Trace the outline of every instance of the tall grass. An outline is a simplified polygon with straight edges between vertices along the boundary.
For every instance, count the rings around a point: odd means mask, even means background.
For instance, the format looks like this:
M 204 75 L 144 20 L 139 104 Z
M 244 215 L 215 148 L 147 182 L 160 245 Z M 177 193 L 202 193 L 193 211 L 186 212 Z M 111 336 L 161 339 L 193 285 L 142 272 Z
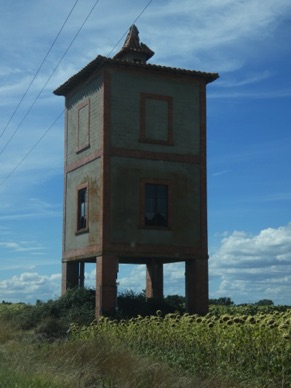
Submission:
M 1 388 L 23 387 L 27 388 L 42 387 L 54 388 L 61 387 L 65 388 L 84 387 L 132 388 L 177 387 L 185 388 L 196 387 L 203 387 L 205 382 L 195 378 L 182 371 L 173 371 L 166 363 L 156 362 L 140 356 L 135 355 L 124 347 L 114 346 L 103 339 L 72 341 L 48 343 L 34 343 L 32 334 L 27 333 L 20 341 L 10 340 L 0 347 L 0 384 Z M 223 385 L 215 385 L 219 388 Z
M 72 326 L 72 338 L 83 339 L 104 339 L 112 344 L 123 345 L 135 352 L 184 370 L 203 379 L 208 379 L 215 375 L 221 377 L 228 376 L 235 381 L 239 381 L 246 386 L 267 387 L 291 387 L 291 310 L 284 312 L 262 313 L 255 315 L 239 315 L 235 316 L 227 314 L 219 316 L 209 314 L 205 317 L 173 314 L 168 314 L 164 319 L 160 316 L 140 317 L 126 321 L 116 322 L 103 317 L 99 322 L 83 328 Z
M 214 306 L 206 317 L 175 313 L 166 314 L 159 311 L 153 316 L 140 316 L 129 319 L 122 319 L 118 310 L 119 321 L 102 317 L 98 322 L 94 321 L 94 302 L 91 291 L 73 290 L 58 300 L 45 303 L 39 302 L 34 306 L 0 304 L 0 387 L 8 388 L 37 387 L 96 387 L 141 388 L 170 387 L 225 388 L 230 387 L 291 388 L 291 310 L 285 307 L 232 306 L 228 307 Z M 130 303 L 124 303 L 123 310 L 127 318 L 130 314 Z M 143 313 L 154 306 L 142 306 Z M 133 304 L 137 308 L 136 297 Z

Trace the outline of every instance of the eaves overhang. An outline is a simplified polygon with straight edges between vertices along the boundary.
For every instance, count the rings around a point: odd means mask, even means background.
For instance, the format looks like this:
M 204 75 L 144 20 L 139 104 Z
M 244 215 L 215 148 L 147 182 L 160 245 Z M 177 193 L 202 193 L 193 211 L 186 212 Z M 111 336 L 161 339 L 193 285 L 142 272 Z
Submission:
M 219 73 L 211 73 L 185 69 L 164 66 L 152 64 L 144 63 L 136 63 L 129 61 L 105 57 L 98 54 L 98 56 L 77 73 L 71 77 L 64 83 L 54 90 L 53 94 L 60 96 L 66 96 L 76 87 L 81 83 L 86 82 L 87 79 L 100 70 L 106 65 L 112 65 L 120 67 L 125 67 L 137 69 L 143 69 L 158 73 L 170 73 L 174 75 L 181 75 L 188 76 L 192 78 L 203 79 L 206 84 L 214 81 L 219 77 Z

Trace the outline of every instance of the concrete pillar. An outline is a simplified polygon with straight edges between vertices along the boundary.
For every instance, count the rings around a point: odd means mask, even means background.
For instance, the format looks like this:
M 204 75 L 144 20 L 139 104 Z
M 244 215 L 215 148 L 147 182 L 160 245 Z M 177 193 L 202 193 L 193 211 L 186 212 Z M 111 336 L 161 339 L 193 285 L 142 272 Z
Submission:
M 62 265 L 62 294 L 63 294 L 70 288 L 78 287 L 79 283 L 79 262 L 75 261 L 70 261 L 72 262 L 63 262 Z
M 84 287 L 84 273 L 85 263 L 83 262 L 76 261 L 73 261 L 69 262 L 63 262 L 62 265 L 62 294 L 63 294 L 70 288 L 80 287 Z
M 190 314 L 198 314 L 203 315 L 208 312 L 208 259 L 188 259 L 185 264 L 185 277 L 186 311 Z
M 97 268 L 96 269 L 96 319 L 103 315 L 109 316 L 114 314 L 116 308 L 117 296 L 117 283 L 118 263 L 118 259 L 114 257 L 110 256 L 101 256 L 97 257 L 96 264 Z
M 163 262 L 161 262 L 156 259 L 152 259 L 147 263 L 146 268 L 146 297 L 148 298 L 163 299 Z

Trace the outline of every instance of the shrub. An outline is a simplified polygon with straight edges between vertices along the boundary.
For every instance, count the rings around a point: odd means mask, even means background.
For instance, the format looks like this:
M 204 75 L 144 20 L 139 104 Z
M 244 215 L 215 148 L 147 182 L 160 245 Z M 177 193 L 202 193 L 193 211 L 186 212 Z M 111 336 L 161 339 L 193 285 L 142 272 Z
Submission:
M 51 341 L 66 336 L 68 329 L 68 325 L 66 321 L 62 319 L 56 319 L 52 317 L 49 317 L 44 320 L 36 327 L 35 332 L 38 336 L 37 338 L 40 340 Z
M 153 315 L 159 310 L 163 316 L 169 313 L 173 313 L 177 311 L 182 313 L 183 309 L 182 304 L 183 304 L 182 300 L 178 300 L 179 296 L 173 296 L 172 298 L 169 296 L 162 300 L 160 300 L 153 298 L 146 298 L 145 293 L 135 293 L 131 290 L 125 292 L 118 295 L 117 300 L 117 312 L 115 318 L 124 319 L 128 319 L 136 317 L 139 315 L 143 317 Z
M 52 332 L 55 331 L 55 335 L 62 336 L 68 329 L 71 322 L 82 325 L 89 324 L 95 319 L 95 291 L 90 289 L 81 288 L 77 288 L 66 291 L 68 292 L 56 300 L 50 300 L 46 302 L 37 301 L 36 305 L 21 305 L 21 308 L 14 309 L 9 307 L 4 317 L 17 329 L 26 330 L 37 329 L 37 331 L 41 330 L 47 333 L 50 337 L 54 336 Z M 55 326 L 53 330 L 53 325 Z

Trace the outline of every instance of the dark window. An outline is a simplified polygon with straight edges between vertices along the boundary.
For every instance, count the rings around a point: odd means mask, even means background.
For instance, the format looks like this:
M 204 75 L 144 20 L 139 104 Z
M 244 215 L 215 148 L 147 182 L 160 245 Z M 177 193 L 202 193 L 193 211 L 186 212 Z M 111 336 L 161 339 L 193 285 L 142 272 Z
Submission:
M 168 185 L 160 184 L 153 184 L 145 183 L 145 225 L 152 226 L 157 226 L 168 227 Z
M 83 188 L 78 191 L 78 211 L 77 228 L 78 230 L 83 229 L 85 229 L 87 226 L 87 188 Z

